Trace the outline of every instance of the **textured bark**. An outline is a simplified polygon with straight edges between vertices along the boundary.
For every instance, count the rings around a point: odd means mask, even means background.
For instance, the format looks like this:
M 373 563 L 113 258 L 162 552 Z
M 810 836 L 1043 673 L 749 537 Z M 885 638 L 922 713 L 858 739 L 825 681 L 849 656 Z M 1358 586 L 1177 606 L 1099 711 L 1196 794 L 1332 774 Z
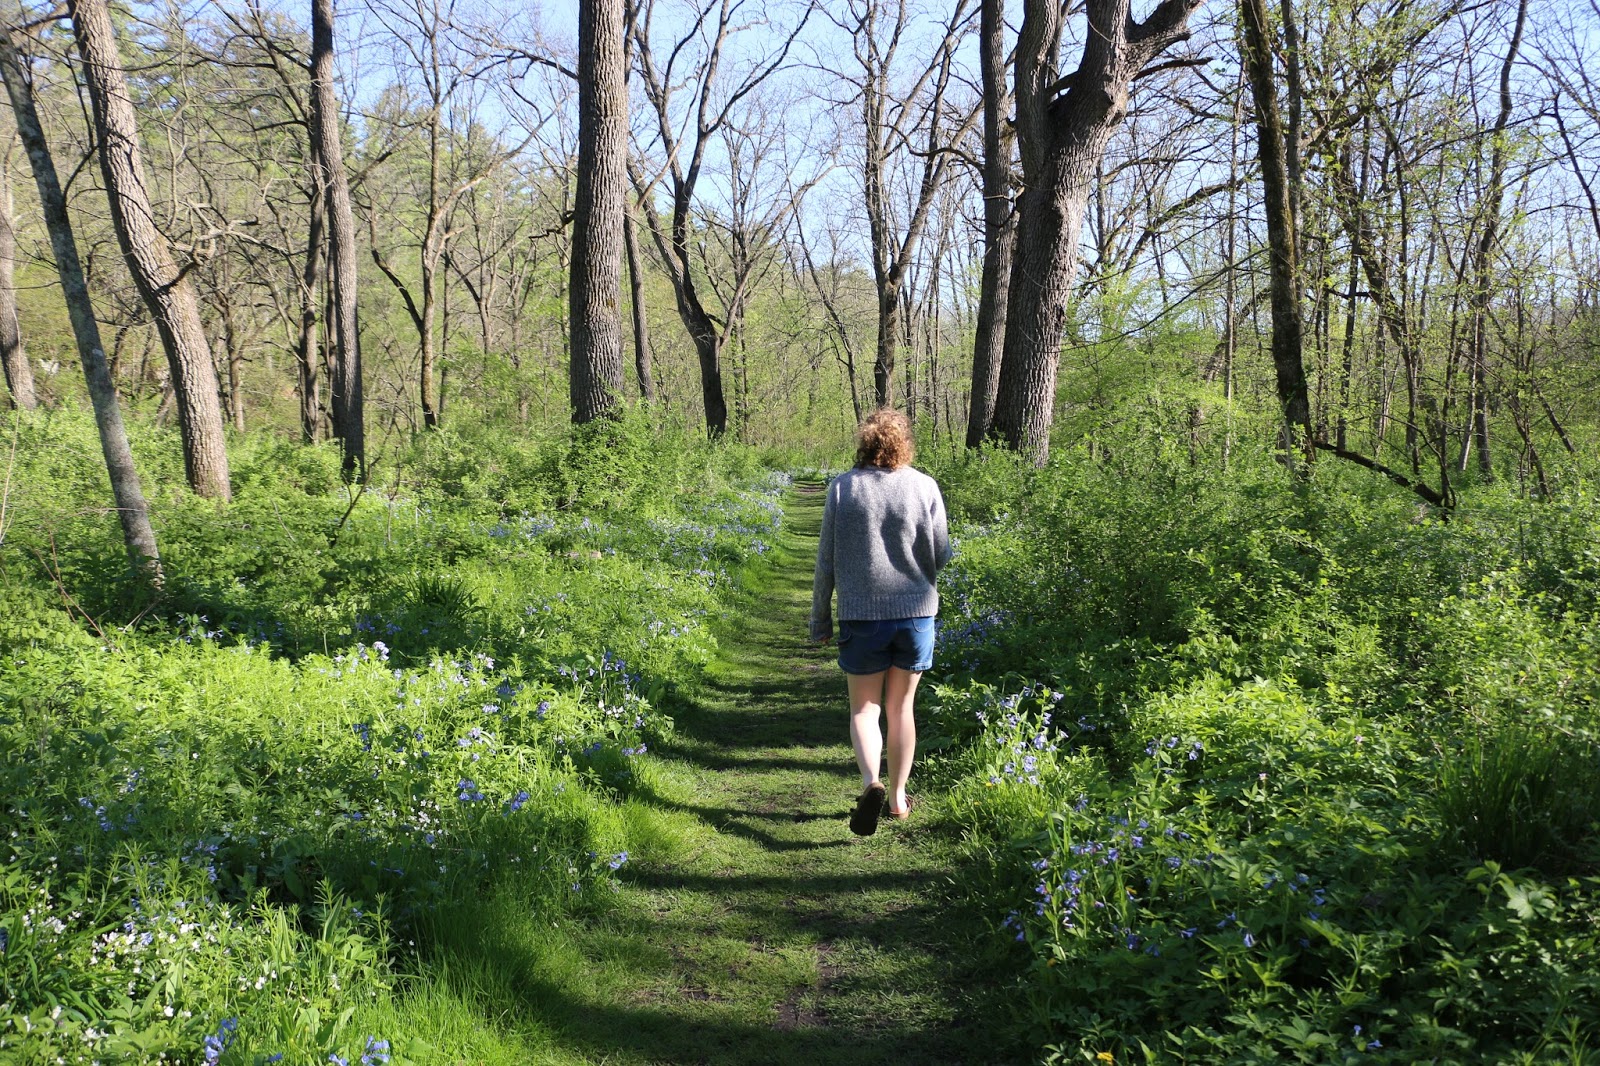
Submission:
M 624 9 L 622 0 L 579 0 L 579 141 L 569 302 L 571 349 L 569 392 L 574 423 L 588 423 L 611 412 L 622 399 L 624 383 L 620 306 L 628 131 L 626 71 L 624 56 Z
M 31 369 L 25 350 L 17 316 L 14 279 L 15 237 L 12 215 L 13 202 L 8 158 L 0 187 L 0 357 L 13 405 L 19 410 L 32 411 L 38 406 Z
M 624 238 L 629 275 L 636 375 L 642 399 L 648 404 L 655 402 L 656 397 L 645 303 L 642 263 L 633 216 L 631 209 L 624 216 Z
M 340 140 L 338 107 L 334 92 L 334 14 L 332 0 L 313 0 L 310 127 L 318 178 L 326 196 L 330 290 L 330 366 L 331 418 L 333 433 L 341 442 L 343 472 L 346 479 L 365 480 L 363 383 L 358 314 L 358 282 L 354 219 Z
M 1292 454 L 1297 436 L 1310 458 L 1309 442 L 1314 438 L 1303 360 L 1303 340 L 1300 308 L 1301 284 L 1285 131 L 1277 104 L 1268 31 L 1268 17 L 1264 0 L 1240 0 L 1244 58 L 1254 103 L 1270 254 L 1269 267 L 1272 329 L 1271 350 L 1286 441 Z
M 1107 142 L 1124 117 L 1133 80 L 1146 65 L 1168 47 L 1188 37 L 1187 21 L 1203 0 L 1163 0 L 1141 24 L 1131 17 L 1131 0 L 1086 0 L 1088 26 L 1079 67 L 1063 79 L 1056 72 L 1063 9 L 1057 0 L 1027 0 L 1016 51 L 1016 124 L 1025 189 L 1018 203 L 1018 235 L 1007 306 L 1006 329 L 993 429 L 1007 445 L 1041 464 L 1048 458 L 1060 346 L 1084 213 Z
M 155 226 L 138 139 L 136 120 L 105 0 L 72 0 L 68 7 L 83 67 L 83 75 L 92 105 L 100 161 L 119 244 L 141 296 L 150 311 L 167 355 L 178 414 L 188 482 L 198 495 L 226 500 L 231 497 L 218 379 L 201 319 L 198 299 L 191 281 L 176 263 L 167 239 Z
M 312 443 L 319 439 L 322 421 L 318 366 L 321 356 L 319 352 L 319 291 L 322 285 L 326 261 L 325 212 L 325 196 L 321 186 L 314 183 L 310 199 L 310 218 L 305 258 L 300 279 L 301 291 L 300 332 L 296 349 L 302 435 L 306 443 Z
M 1011 202 L 1011 139 L 1005 128 L 1009 96 L 1005 90 L 1004 0 L 982 0 L 980 19 L 980 51 L 983 94 L 984 143 L 983 180 L 985 243 L 978 305 L 966 447 L 976 448 L 987 438 L 992 426 L 1006 331 L 1006 308 L 1015 242 L 1015 217 Z
M 30 85 L 8 29 L 0 25 L 0 67 L 39 192 L 42 211 L 85 376 L 130 565 L 158 587 L 162 577 L 156 540 L 120 413 L 116 390 L 110 375 L 67 211 L 65 198 L 35 109 Z

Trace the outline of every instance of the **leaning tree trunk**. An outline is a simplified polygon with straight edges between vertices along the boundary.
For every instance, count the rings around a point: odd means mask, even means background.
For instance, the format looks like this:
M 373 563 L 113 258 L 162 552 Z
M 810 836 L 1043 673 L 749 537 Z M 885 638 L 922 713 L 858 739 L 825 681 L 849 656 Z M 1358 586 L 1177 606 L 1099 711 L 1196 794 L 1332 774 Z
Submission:
M 1299 443 L 1308 459 L 1314 454 L 1314 434 L 1304 367 L 1298 252 L 1285 132 L 1277 104 L 1268 31 L 1268 18 L 1264 0 L 1240 0 L 1245 65 L 1254 103 L 1270 255 L 1269 266 L 1272 331 L 1271 344 L 1286 452 L 1292 463 Z
M 115 385 L 110 375 L 66 207 L 66 203 L 32 97 L 31 88 L 8 28 L 0 25 L 0 67 L 14 111 L 17 127 L 30 161 L 38 189 L 43 214 L 89 391 L 130 565 L 158 587 L 162 576 L 156 540 L 120 413 Z
M 31 411 L 38 406 L 31 369 L 24 347 L 17 314 L 14 277 L 15 241 L 12 213 L 13 206 L 8 158 L 4 173 L 0 175 L 0 245 L 0 357 L 13 404 L 18 410 Z
M 331 291 L 330 415 L 334 435 L 341 441 L 343 475 L 348 480 L 365 480 L 363 383 L 358 312 L 358 284 L 354 219 L 340 140 L 338 107 L 334 92 L 334 0 L 314 0 L 311 73 L 313 90 L 309 109 L 310 131 L 320 186 L 326 195 Z
M 981 68 L 984 103 L 984 164 L 983 181 L 985 244 L 978 304 L 966 447 L 976 448 L 987 438 L 992 427 L 1006 332 L 1006 310 L 1015 240 L 1015 215 L 1010 202 L 1011 146 L 1006 124 L 1005 55 L 1003 35 L 1004 0 L 982 0 L 980 23 Z
M 100 160 L 115 229 L 133 279 L 154 320 L 168 357 L 189 483 L 198 495 L 227 500 L 231 495 L 217 373 L 201 319 L 198 299 L 191 281 L 174 260 L 169 243 L 154 223 L 138 139 L 136 119 L 105 0 L 72 0 L 68 5 L 92 107 Z
M 646 404 L 654 404 L 656 397 L 646 311 L 642 263 L 632 211 L 628 210 L 624 217 L 624 240 L 628 265 L 635 355 L 635 366 L 641 397 Z
M 1042 464 L 1048 457 L 1060 345 L 1077 258 L 1077 246 L 1084 212 L 1107 142 L 1124 117 L 1133 80 L 1161 51 L 1188 37 L 1187 21 L 1203 0 L 1163 0 L 1142 24 L 1131 17 L 1131 0 L 1087 0 L 1088 27 L 1079 68 L 1066 78 L 1059 78 L 1055 62 L 1063 10 L 1057 0 L 1028 0 L 1016 50 L 1017 133 L 1026 188 L 1018 204 L 1018 234 L 1006 315 L 1005 337 L 993 428 L 1009 447 Z
M 569 301 L 571 338 L 569 391 L 574 423 L 583 425 L 611 412 L 622 399 L 624 382 L 620 304 L 628 123 L 624 54 L 624 0 L 579 0 L 579 140 Z

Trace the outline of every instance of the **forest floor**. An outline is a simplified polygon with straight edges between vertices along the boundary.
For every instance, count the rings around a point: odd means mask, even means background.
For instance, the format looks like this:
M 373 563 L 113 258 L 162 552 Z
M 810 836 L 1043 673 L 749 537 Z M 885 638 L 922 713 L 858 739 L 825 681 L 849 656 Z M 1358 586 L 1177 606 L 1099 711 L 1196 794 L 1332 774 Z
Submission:
M 919 812 L 906 824 L 884 819 L 874 837 L 853 837 L 846 822 L 859 783 L 848 744 L 844 683 L 828 648 L 806 641 L 811 574 L 822 507 L 816 485 L 791 492 L 781 541 L 720 634 L 721 650 L 692 706 L 677 710 L 675 734 L 653 750 L 657 765 L 626 805 L 631 839 L 646 841 L 621 871 L 618 904 L 596 918 L 553 931 L 524 923 L 527 939 L 457 929 L 442 961 L 459 972 L 408 1004 L 413 1032 L 455 1028 L 446 1017 L 499 1030 L 491 1048 L 458 1031 L 444 1042 L 531 1062 L 853 1064 L 1006 1063 L 993 982 L 975 969 L 972 922 L 947 904 L 956 863 L 953 844 Z M 454 1009 L 431 1014 L 428 1000 L 442 993 Z

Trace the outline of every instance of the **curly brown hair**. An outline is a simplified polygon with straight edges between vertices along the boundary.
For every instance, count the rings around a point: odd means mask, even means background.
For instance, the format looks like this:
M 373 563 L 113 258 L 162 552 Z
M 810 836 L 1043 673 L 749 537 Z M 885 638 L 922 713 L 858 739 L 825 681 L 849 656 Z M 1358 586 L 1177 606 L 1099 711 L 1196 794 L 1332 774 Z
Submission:
M 889 408 L 880 408 L 861 422 L 857 429 L 856 467 L 876 466 L 891 469 L 897 469 L 910 463 L 915 455 L 910 422 L 903 413 Z

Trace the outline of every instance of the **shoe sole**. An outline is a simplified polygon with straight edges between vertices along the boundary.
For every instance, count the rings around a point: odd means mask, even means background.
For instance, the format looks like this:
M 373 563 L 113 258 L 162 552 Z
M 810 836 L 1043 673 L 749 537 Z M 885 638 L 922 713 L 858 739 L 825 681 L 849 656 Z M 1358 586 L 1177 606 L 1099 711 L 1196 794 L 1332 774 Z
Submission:
M 869 836 L 875 833 L 884 804 L 885 790 L 881 785 L 868 787 L 858 798 L 850 817 L 849 826 L 853 833 L 860 836 Z

